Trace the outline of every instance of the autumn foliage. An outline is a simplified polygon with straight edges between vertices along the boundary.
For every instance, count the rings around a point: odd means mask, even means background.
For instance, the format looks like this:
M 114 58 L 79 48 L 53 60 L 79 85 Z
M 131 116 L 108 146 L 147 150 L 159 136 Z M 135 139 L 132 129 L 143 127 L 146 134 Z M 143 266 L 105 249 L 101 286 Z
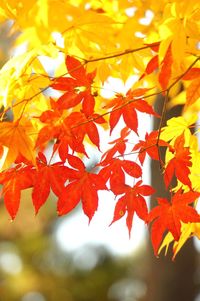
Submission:
M 81 203 L 84 214 L 91 220 L 98 208 L 99 191 L 104 190 L 113 195 L 116 201 L 111 224 L 122 218 L 124 218 L 130 235 L 135 214 L 144 221 L 150 229 L 155 256 L 173 241 L 174 257 L 190 236 L 200 236 L 200 216 L 197 210 L 197 204 L 200 193 L 200 156 L 198 138 L 199 129 L 198 116 L 200 109 L 200 22 L 199 0 L 191 0 L 188 6 L 188 1 L 130 1 L 126 0 L 112 1 L 63 1 L 59 0 L 17 1 L 8 1 L 0 0 L 0 21 L 5 22 L 9 19 L 10 33 L 18 33 L 11 57 L 0 70 L 0 101 L 1 107 L 0 142 L 1 170 L 0 174 L 1 194 L 8 212 L 12 220 L 16 217 L 20 204 L 21 191 L 32 188 L 32 203 L 37 213 L 47 200 L 51 191 L 57 197 L 57 211 L 60 216 L 68 213 Z M 167 200 L 160 195 L 157 199 L 157 204 L 152 210 L 148 209 L 147 198 L 157 191 L 143 180 L 147 157 L 158 162 L 158 170 L 166 188 L 170 192 L 171 198 Z M 182 115 L 166 121 L 166 113 L 168 109 L 179 104 L 183 106 Z M 163 95 L 163 108 L 161 116 L 156 111 L 153 106 L 158 95 Z M 91 149 L 98 154 L 99 161 L 88 168 Z M 159 118 L 158 130 L 150 131 L 148 125 L 153 118 Z M 116 84 L 113 92 L 110 78 L 121 79 L 121 91 Z M 165 149 L 165 160 L 161 159 L 161 148 Z M 105 92 L 112 92 L 112 96 L 106 96 Z

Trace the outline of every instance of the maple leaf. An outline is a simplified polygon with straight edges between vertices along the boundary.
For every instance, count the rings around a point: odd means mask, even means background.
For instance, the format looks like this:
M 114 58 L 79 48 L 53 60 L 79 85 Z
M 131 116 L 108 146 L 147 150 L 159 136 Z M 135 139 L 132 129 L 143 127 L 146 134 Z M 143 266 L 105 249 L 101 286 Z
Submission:
M 200 238 L 200 223 L 194 222 L 196 223 L 192 223 L 184 224 L 183 222 L 181 229 L 181 235 L 178 242 L 175 242 L 173 248 L 173 255 L 172 260 L 174 260 L 177 254 L 183 246 L 188 239 L 193 236 L 196 236 L 199 240 Z
M 155 191 L 151 186 L 147 185 L 141 185 L 143 181 L 139 181 L 132 187 L 128 185 L 123 185 L 122 191 L 124 192 L 124 195 L 118 199 L 115 208 L 113 220 L 111 224 L 116 221 L 122 218 L 125 214 L 127 212 L 126 222 L 128 229 L 129 233 L 129 237 L 130 235 L 132 227 L 133 217 L 135 213 L 137 214 L 139 218 L 147 222 L 148 212 L 147 205 L 145 200 L 143 196 L 148 196 L 154 193 Z
M 73 175 L 73 170 L 69 169 L 68 167 L 64 166 L 63 162 L 57 162 L 53 164 L 48 164 L 46 158 L 43 153 L 39 152 L 38 154 L 37 163 L 37 170 L 35 171 L 33 183 L 33 187 L 32 196 L 33 204 L 35 208 L 35 212 L 37 213 L 42 205 L 45 203 L 49 195 L 50 191 L 51 188 L 52 190 L 56 196 L 59 196 L 61 193 L 67 180 Z
M 46 111 L 39 117 L 40 121 L 46 124 L 39 132 L 38 137 L 36 143 L 36 147 L 40 147 L 42 149 L 44 145 L 48 142 L 53 139 L 57 139 L 55 147 L 58 151 L 61 158 L 64 162 L 68 153 L 69 146 L 73 152 L 77 152 L 85 154 L 87 156 L 83 143 L 86 134 L 94 145 L 95 144 L 99 149 L 99 135 L 98 130 L 96 124 L 101 124 L 105 123 L 105 119 L 100 115 L 95 113 L 88 115 L 84 112 L 73 112 L 66 117 L 58 102 L 56 102 L 51 99 L 51 105 L 52 109 Z
M 182 78 L 182 80 L 192 80 L 197 78 L 200 77 L 200 68 L 191 68 Z
M 51 140 L 59 137 L 61 131 L 63 119 L 62 111 L 58 110 L 56 103 L 51 98 L 51 105 L 52 109 L 44 111 L 38 118 L 42 123 L 45 123 L 44 127 L 41 128 L 38 134 L 38 136 L 36 142 L 36 147 L 42 148 Z
M 22 118 L 12 122 L 1 122 L 0 125 L 0 144 L 7 147 L 8 149 L 5 162 L 3 166 L 4 169 L 10 167 L 10 164 L 14 163 L 14 162 L 19 154 L 22 154 L 25 158 L 29 160 L 34 164 L 35 162 L 35 153 L 34 149 L 35 143 L 33 138 L 33 134 L 35 131 L 35 129 L 29 119 L 23 118 Z
M 170 145 L 166 142 L 160 139 L 158 140 L 158 131 L 152 131 L 150 134 L 146 133 L 145 138 L 145 140 L 139 140 L 139 143 L 136 144 L 132 150 L 133 151 L 137 151 L 138 149 L 139 153 L 138 157 L 139 159 L 141 164 L 143 164 L 147 153 L 153 160 L 160 160 L 160 158 L 158 148 L 161 146 L 168 146 Z
M 127 224 L 130 232 L 133 217 L 135 213 L 146 219 L 146 207 L 143 195 L 152 192 L 152 188 L 140 188 L 146 186 L 139 182 L 142 176 L 143 164 L 147 154 L 154 160 L 160 159 L 158 149 L 162 146 L 166 147 L 165 162 L 160 162 L 165 168 L 159 178 L 163 177 L 168 190 L 174 191 L 183 186 L 184 190 L 199 191 L 199 147 L 196 133 L 192 131 L 198 123 L 200 86 L 200 59 L 197 47 L 199 40 L 199 4 L 197 0 L 189 1 L 84 1 L 41 0 L 34 1 L 0 0 L 0 22 L 12 19 L 13 26 L 8 26 L 11 34 L 17 37 L 16 46 L 22 44 L 27 46 L 23 54 L 18 55 L 14 47 L 12 58 L 8 60 L 0 70 L 0 166 L 3 171 L 0 176 L 3 185 L 2 192 L 5 197 L 5 203 L 13 219 L 19 207 L 21 189 L 28 187 L 33 187 L 32 197 L 36 213 L 45 202 L 51 190 L 58 198 L 58 210 L 60 215 L 68 212 L 82 200 L 83 209 L 90 221 L 98 205 L 98 190 L 105 188 L 107 184 L 119 201 L 115 209 L 117 218 L 121 206 L 127 215 Z M 116 125 L 120 126 L 120 118 L 126 126 L 121 131 L 120 136 L 113 138 L 97 166 L 100 170 L 99 174 L 88 172 L 77 156 L 85 156 L 89 159 L 84 146 L 90 141 L 99 151 L 105 147 L 103 129 L 108 130 L 111 134 Z M 154 112 L 152 105 L 161 92 L 169 94 L 162 105 L 162 119 L 157 131 L 147 134 L 143 140 L 140 136 L 136 142 L 132 142 L 133 132 L 137 134 L 139 125 L 146 127 L 146 114 L 141 121 L 138 117 L 140 112 L 160 117 Z M 168 119 L 166 127 L 162 127 L 165 117 L 165 111 L 178 104 L 186 106 L 182 111 L 184 117 L 179 116 Z M 125 161 L 125 152 L 128 148 L 132 152 L 138 152 L 140 166 L 133 159 Z M 53 150 L 52 158 L 57 159 L 57 163 L 48 162 L 41 151 L 46 151 L 50 143 Z M 152 13 L 152 20 L 146 25 L 141 18 L 145 15 L 150 6 Z M 181 227 L 182 234 L 178 242 L 180 248 L 190 232 Z M 119 82 L 126 87 L 132 85 L 132 89 L 122 96 Z M 108 96 L 103 92 L 114 93 L 119 92 L 114 99 L 106 100 Z M 133 188 L 125 184 L 127 179 L 138 183 Z M 177 186 L 171 188 L 172 180 L 177 177 Z M 129 199 L 133 200 L 133 207 L 129 203 Z M 158 82 L 162 91 L 157 90 Z M 138 191 L 134 196 L 133 189 Z M 50 98 L 52 93 L 56 99 Z M 6 122 L 12 118 L 14 121 Z
M 112 100 L 109 104 L 104 107 L 107 108 L 113 108 L 113 110 L 110 114 L 110 121 L 109 119 L 110 127 L 110 132 L 113 132 L 112 131 L 118 122 L 121 116 L 123 116 L 124 121 L 127 126 L 137 134 L 138 130 L 138 122 L 137 111 L 153 115 L 158 117 L 158 114 L 153 110 L 152 106 L 147 103 L 142 97 L 144 94 L 148 89 L 138 89 L 131 91 L 130 89 L 126 94 L 126 96 L 125 96 L 118 94 L 118 96 Z
M 84 112 L 88 115 L 92 114 L 95 106 L 95 101 L 94 97 L 91 92 L 91 85 L 97 72 L 88 73 L 81 62 L 70 56 L 66 56 L 66 65 L 68 72 L 71 77 L 60 77 L 53 82 L 52 87 L 56 90 L 66 91 L 58 100 L 59 107 L 63 109 L 68 109 L 73 107 L 77 105 L 82 101 L 82 108 Z
M 171 74 L 171 72 L 173 60 L 171 48 L 171 44 L 170 44 L 167 50 L 161 65 L 161 71 L 160 69 L 158 80 L 159 78 L 159 82 L 163 90 L 166 90 L 168 86 L 170 80 Z
M 185 193 L 184 194 L 180 188 L 173 196 L 170 203 L 167 199 L 162 198 L 158 198 L 158 206 L 154 207 L 149 214 L 148 221 L 153 222 L 151 228 L 151 237 L 155 255 L 158 255 L 158 250 L 164 234 L 167 230 L 173 234 L 174 240 L 178 240 L 181 234 L 181 222 L 187 223 L 192 222 L 200 222 L 200 217 L 196 210 L 188 205 L 195 201 L 199 197 L 200 193 L 191 191 Z
M 200 223 L 190 223 L 184 224 L 186 223 L 181 222 L 181 234 L 179 240 L 174 242 L 173 247 L 173 255 L 172 260 L 174 260 L 176 256 L 188 239 L 192 237 L 192 236 L 196 236 L 199 240 L 200 238 Z M 158 253 L 159 255 L 163 249 L 166 248 L 165 250 L 165 254 L 166 256 L 170 243 L 174 241 L 174 238 L 171 232 L 168 232 L 164 239 L 163 239 L 162 243 L 159 248 Z
M 185 137 L 191 137 L 190 127 L 197 121 L 197 116 L 193 115 L 186 119 L 186 118 L 181 116 L 172 118 L 167 121 L 167 126 L 163 127 L 161 133 L 160 138 L 165 141 L 168 141 L 176 139 L 176 138 L 184 133 L 185 135 Z
M 6 171 L 0 173 L 0 182 L 3 186 L 2 190 L 2 194 L 4 198 L 4 201 L 6 208 L 10 215 L 12 219 L 14 219 L 18 211 L 20 203 L 21 191 L 22 190 L 32 187 L 33 183 L 34 173 L 34 169 L 33 171 L 32 166 L 28 166 L 22 167 L 20 163 L 14 167 Z
M 192 165 L 190 152 L 189 147 L 184 147 L 185 140 L 184 138 L 184 134 L 183 134 L 178 137 L 177 137 L 175 141 L 174 148 L 169 149 L 171 150 L 169 151 L 174 153 L 174 158 L 171 159 L 167 164 L 165 168 L 164 175 L 164 179 L 166 187 L 168 187 L 172 179 L 173 175 L 175 175 L 179 181 L 181 181 L 184 185 L 188 185 L 191 189 L 191 182 L 189 178 L 190 171 L 189 167 L 193 166 Z
M 198 78 L 192 81 L 187 89 L 186 94 L 186 104 L 184 105 L 189 106 L 190 106 L 196 102 L 200 97 L 200 78 Z
M 66 65 L 68 72 L 71 77 L 60 77 L 53 82 L 52 86 L 53 88 L 59 90 L 66 91 L 70 90 L 73 91 L 75 87 L 80 87 L 84 86 L 88 88 L 90 88 L 91 84 L 94 79 L 95 75 L 95 72 L 89 73 L 88 74 L 83 64 L 78 60 L 71 56 L 66 56 Z
M 157 69 L 158 69 L 159 65 L 158 56 L 157 54 L 156 56 L 152 57 L 148 63 L 145 69 L 144 75 L 143 73 L 140 78 L 141 79 L 145 76 L 150 74 Z
M 88 136 L 91 142 L 99 148 L 99 144 L 100 142 L 98 129 L 95 123 L 100 124 L 102 124 L 106 122 L 104 118 L 101 115 L 93 113 L 93 114 L 88 116 L 83 112 L 72 112 L 67 118 L 68 123 L 72 125 L 72 130 L 75 136 L 79 138 L 79 141 L 83 141 L 86 135 Z
M 124 139 L 129 135 L 130 131 L 128 127 L 122 128 L 120 138 L 114 140 L 114 141 L 108 143 L 110 144 L 114 144 L 114 146 L 104 153 L 102 157 L 102 161 L 110 161 L 117 152 L 121 155 L 123 155 L 125 151 L 126 147 L 126 143 L 128 140 L 129 139 Z
M 104 161 L 99 164 L 101 166 L 106 166 L 101 169 L 101 170 L 99 174 L 104 178 L 106 182 L 110 179 L 110 187 L 112 191 L 113 191 L 115 195 L 121 194 L 123 190 L 123 186 L 125 183 L 125 173 L 126 173 L 130 176 L 136 178 L 138 178 L 142 176 L 142 170 L 140 166 L 135 162 L 133 162 L 129 160 L 122 160 L 114 158 L 110 162 Z
M 88 217 L 90 222 L 98 206 L 98 193 L 97 195 L 98 190 L 108 190 L 105 184 L 105 180 L 98 174 L 91 173 L 87 171 L 83 162 L 77 157 L 70 155 L 67 156 L 68 163 L 72 166 L 76 173 L 71 177 L 71 181 L 62 191 L 58 199 L 57 210 L 59 215 L 63 215 L 69 213 L 72 209 L 76 207 L 80 201 L 82 201 L 82 207 L 84 212 Z
M 76 113 L 72 113 L 66 117 L 58 110 L 56 104 L 52 110 L 45 111 L 39 118 L 42 122 L 46 124 L 39 132 L 36 142 L 36 147 L 43 149 L 46 144 L 52 139 L 56 139 L 55 150 L 58 150 L 61 160 L 65 161 L 68 152 L 69 146 L 73 152 L 75 151 L 87 155 L 83 143 L 83 135 L 79 134 L 78 130 L 73 129 L 72 124 L 76 121 L 75 117 Z

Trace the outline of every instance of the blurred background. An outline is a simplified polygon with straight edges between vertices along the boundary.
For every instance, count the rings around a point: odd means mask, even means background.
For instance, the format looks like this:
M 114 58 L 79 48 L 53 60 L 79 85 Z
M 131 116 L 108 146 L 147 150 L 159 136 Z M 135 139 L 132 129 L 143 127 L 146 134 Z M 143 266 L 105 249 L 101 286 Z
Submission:
M 35 217 L 30 195 L 31 191 L 26 191 L 22 196 L 21 206 L 15 221 L 11 222 L 1 199 L 0 208 L 0 301 L 131 301 L 200 301 L 200 255 L 192 240 L 187 243 L 174 262 L 171 261 L 171 253 L 166 257 L 162 254 L 159 258 L 155 258 L 148 236 L 141 224 L 135 221 L 132 238 L 129 240 L 124 220 L 109 227 L 108 225 L 112 219 L 112 213 L 101 203 L 102 208 L 89 226 L 86 217 L 81 213 L 79 208 L 73 213 L 65 217 L 58 218 L 56 214 L 56 206 L 54 196 L 50 197 L 46 205 L 41 209 L 39 214 Z M 0 24 L 0 66 L 4 64 L 8 58 L 10 48 L 15 38 L 7 34 L 9 24 Z M 159 179 L 158 166 L 153 162 L 151 168 L 153 184 L 158 190 L 159 195 L 163 194 L 163 187 Z M 168 114 L 175 116 L 181 108 L 176 108 Z

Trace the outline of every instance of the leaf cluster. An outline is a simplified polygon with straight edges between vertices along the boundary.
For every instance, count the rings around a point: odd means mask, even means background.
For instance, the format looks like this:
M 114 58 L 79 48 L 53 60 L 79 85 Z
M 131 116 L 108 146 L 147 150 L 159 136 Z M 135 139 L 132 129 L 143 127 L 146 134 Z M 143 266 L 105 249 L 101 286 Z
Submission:
M 6 1 L 0 0 L 0 21 L 13 20 L 12 32 L 20 33 L 16 40 L 16 46 L 26 42 L 25 50 L 21 55 L 16 54 L 0 69 L 0 103 L 1 107 L 0 144 L 1 169 L 0 174 L 1 193 L 10 216 L 14 219 L 19 209 L 21 190 L 32 188 L 32 200 L 36 214 L 46 202 L 51 191 L 57 196 L 57 215 L 67 214 L 81 202 L 83 210 L 90 222 L 98 208 L 100 190 L 111 191 L 116 200 L 112 223 L 126 216 L 126 224 L 130 235 L 135 214 L 149 226 L 154 250 L 156 256 L 163 247 L 174 241 L 174 257 L 186 240 L 193 235 L 199 236 L 198 229 L 200 217 L 196 209 L 197 202 L 200 192 L 199 178 L 200 156 L 197 135 L 199 128 L 197 122 L 200 105 L 200 78 L 199 27 L 200 14 L 197 0 L 191 0 L 189 6 L 186 2 L 146 1 L 136 1 L 134 8 L 130 1 L 121 0 L 114 3 L 107 1 L 30 1 Z M 157 207 L 148 210 L 148 197 L 155 193 L 155 188 L 143 182 L 147 156 L 160 163 L 160 175 L 171 194 L 171 199 L 157 198 Z M 111 77 L 121 79 L 125 84 L 131 77 L 137 79 L 124 91 L 116 89 L 111 97 L 105 97 L 106 85 Z M 89 171 L 84 161 L 89 158 L 88 144 L 101 155 L 99 161 Z M 182 115 L 166 121 L 166 112 L 169 108 L 179 104 L 183 105 Z M 163 95 L 164 100 L 162 114 L 158 115 L 154 108 L 154 103 L 157 95 Z M 152 117 L 160 119 L 159 128 L 154 131 L 147 130 L 146 124 Z M 152 20 L 141 21 L 150 7 L 152 12 Z M 160 151 L 161 147 L 166 150 L 165 160 L 161 160 Z M 144 135 L 140 132 L 141 125 L 144 129 Z M 197 131 L 193 131 L 196 123 Z

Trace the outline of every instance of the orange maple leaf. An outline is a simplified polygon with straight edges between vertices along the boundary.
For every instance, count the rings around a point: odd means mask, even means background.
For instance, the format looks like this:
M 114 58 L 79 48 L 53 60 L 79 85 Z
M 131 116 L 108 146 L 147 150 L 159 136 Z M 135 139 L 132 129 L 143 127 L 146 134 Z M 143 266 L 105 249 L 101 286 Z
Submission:
M 10 167 L 10 164 L 12 164 L 20 154 L 22 155 L 28 160 L 35 164 L 35 152 L 34 148 L 35 146 L 34 135 L 36 130 L 28 119 L 24 118 L 22 118 L 12 122 L 1 122 L 0 125 L 0 144 L 7 147 L 8 149 L 8 153 L 7 153 L 5 162 L 3 166 L 3 169 Z
M 200 79 L 199 77 L 195 79 L 190 83 L 190 84 L 186 91 L 186 104 L 184 105 L 189 106 L 195 103 L 200 97 Z

